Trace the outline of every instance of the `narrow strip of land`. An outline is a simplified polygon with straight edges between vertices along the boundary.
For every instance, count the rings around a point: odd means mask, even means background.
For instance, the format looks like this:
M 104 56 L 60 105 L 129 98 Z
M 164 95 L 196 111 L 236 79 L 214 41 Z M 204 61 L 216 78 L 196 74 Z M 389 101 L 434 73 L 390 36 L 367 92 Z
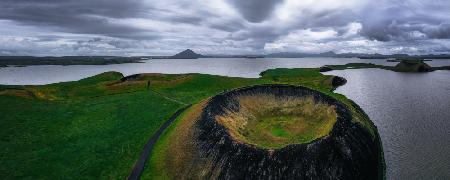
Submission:
M 144 147 L 144 149 L 140 156 L 138 160 L 135 164 L 128 178 L 128 180 L 138 180 L 140 177 L 144 168 L 146 162 L 156 142 L 167 127 L 183 112 L 191 106 L 191 104 L 188 105 L 176 111 L 159 129 L 148 141 Z

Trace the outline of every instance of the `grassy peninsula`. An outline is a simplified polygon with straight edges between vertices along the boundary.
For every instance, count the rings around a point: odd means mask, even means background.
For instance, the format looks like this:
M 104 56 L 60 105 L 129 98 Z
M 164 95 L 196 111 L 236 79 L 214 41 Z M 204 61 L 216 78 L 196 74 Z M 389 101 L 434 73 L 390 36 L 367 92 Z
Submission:
M 202 74 L 181 74 L 177 75 L 157 74 L 142 74 L 124 78 L 122 74 L 115 72 L 108 72 L 77 81 L 38 86 L 10 86 L 0 85 L 0 122 L 2 129 L 0 133 L 0 146 L 4 148 L 0 153 L 1 160 L 0 177 L 7 179 L 27 178 L 36 179 L 58 179 L 62 178 L 79 179 L 123 179 L 127 177 L 148 139 L 174 112 L 188 104 L 196 104 L 180 117 L 164 133 L 154 150 L 144 172 L 144 177 L 154 177 L 168 172 L 163 162 L 174 158 L 167 156 L 168 152 L 177 151 L 168 142 L 174 141 L 174 134 L 179 133 L 176 129 L 189 121 L 181 121 L 182 117 L 196 116 L 188 113 L 198 111 L 205 99 L 224 91 L 240 87 L 261 84 L 287 84 L 300 85 L 320 91 L 337 99 L 347 105 L 354 114 L 354 121 L 359 123 L 375 136 L 377 131 L 366 115 L 357 110 L 358 106 L 342 95 L 333 93 L 332 76 L 320 74 L 318 67 L 310 69 L 274 69 L 263 72 L 261 78 L 236 78 Z M 274 134 L 285 135 L 283 131 L 274 129 Z

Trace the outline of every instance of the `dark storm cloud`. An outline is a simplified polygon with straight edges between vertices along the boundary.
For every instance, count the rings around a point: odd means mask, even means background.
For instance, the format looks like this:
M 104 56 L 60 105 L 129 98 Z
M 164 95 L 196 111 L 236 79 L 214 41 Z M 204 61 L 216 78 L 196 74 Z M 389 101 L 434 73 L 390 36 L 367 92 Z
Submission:
M 362 34 L 372 39 L 375 39 L 381 41 L 399 41 L 404 40 L 427 39 L 450 39 L 450 23 L 433 24 L 400 22 L 393 20 L 392 21 L 381 24 L 372 25 L 368 26 L 364 26 Z
M 128 18 L 145 16 L 145 5 L 138 0 L 51 0 L 2 0 L 0 3 L 0 19 L 11 20 L 24 24 L 45 27 L 49 26 L 63 31 L 75 33 L 94 34 L 98 34 L 116 37 L 146 37 L 142 29 L 136 27 L 126 26 L 113 22 L 114 19 Z
M 382 41 L 405 41 L 419 39 L 450 39 L 450 1 L 440 1 L 442 0 L 419 2 L 412 0 L 401 0 L 397 2 L 393 1 L 381 1 L 376 8 L 367 7 L 367 14 L 363 14 L 361 21 L 364 26 L 360 34 L 371 39 Z
M 263 21 L 271 15 L 277 5 L 283 2 L 283 0 L 229 0 L 230 3 L 242 14 L 244 18 L 251 22 L 257 23 Z
M 161 55 L 155 51 L 171 54 L 186 48 L 199 49 L 204 52 L 211 52 L 263 53 L 269 51 L 271 47 L 278 51 L 291 50 L 319 51 L 332 50 L 351 50 L 355 49 L 367 52 L 415 52 L 423 53 L 448 51 L 450 44 L 450 1 L 446 0 L 425 1 L 421 0 L 323 0 L 309 1 L 287 0 L 0 0 L 0 54 L 31 54 L 43 52 L 60 55 L 73 54 L 114 54 L 143 53 Z

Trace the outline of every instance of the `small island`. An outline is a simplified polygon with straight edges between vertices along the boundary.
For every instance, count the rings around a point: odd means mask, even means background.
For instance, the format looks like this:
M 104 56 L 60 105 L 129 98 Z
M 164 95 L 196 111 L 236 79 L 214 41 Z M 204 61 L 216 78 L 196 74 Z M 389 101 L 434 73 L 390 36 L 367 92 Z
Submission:
M 402 60 L 395 66 L 394 66 L 393 70 L 397 72 L 429 72 L 434 71 L 434 69 L 423 61 L 421 60 Z

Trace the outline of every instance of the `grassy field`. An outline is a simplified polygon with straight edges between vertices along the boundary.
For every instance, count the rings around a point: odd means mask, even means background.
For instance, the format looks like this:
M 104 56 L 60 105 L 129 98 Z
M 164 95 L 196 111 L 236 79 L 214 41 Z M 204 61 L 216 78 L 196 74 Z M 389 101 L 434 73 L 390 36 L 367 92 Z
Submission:
M 126 178 L 147 140 L 175 111 L 186 104 L 195 103 L 226 90 L 250 85 L 276 83 L 303 85 L 327 93 L 349 105 L 353 108 L 358 108 L 342 95 L 331 93 L 331 76 L 326 76 L 319 73 L 317 69 L 277 69 L 264 72 L 262 78 L 236 78 L 199 74 L 168 75 L 158 74 L 145 74 L 126 81 L 121 80 L 122 74 L 111 72 L 105 73 L 78 81 L 39 86 L 6 86 L 0 85 L 0 124 L 2 128 L 0 132 L 0 163 L 0 178 L 5 179 L 120 179 Z M 169 140 L 178 131 L 167 131 L 158 143 L 143 177 L 150 177 L 148 173 L 154 173 L 157 169 L 159 174 L 167 173 L 164 163 Z M 363 114 L 357 114 L 355 120 L 360 122 L 372 131 L 373 127 Z M 180 121 L 174 124 L 184 124 Z
M 117 80 L 117 74 L 105 74 L 93 78 L 71 83 L 64 83 L 46 86 L 32 86 L 23 88 L 33 93 L 37 97 L 17 97 L 10 93 L 0 96 L 0 122 L 2 129 L 0 133 L 1 158 L 0 175 L 3 179 L 29 178 L 56 179 L 104 178 L 105 179 L 126 177 L 146 141 L 167 118 L 181 106 L 154 93 L 147 91 L 126 92 L 120 93 L 106 90 L 101 84 Z

